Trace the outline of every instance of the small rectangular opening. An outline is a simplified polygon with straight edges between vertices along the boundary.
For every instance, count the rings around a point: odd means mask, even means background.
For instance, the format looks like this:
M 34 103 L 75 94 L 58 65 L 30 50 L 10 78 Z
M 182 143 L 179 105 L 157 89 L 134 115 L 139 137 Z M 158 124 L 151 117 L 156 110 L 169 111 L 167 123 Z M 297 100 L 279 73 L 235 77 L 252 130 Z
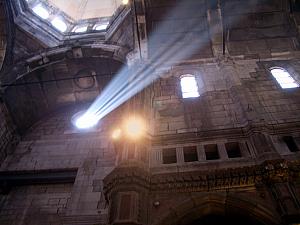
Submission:
M 163 164 L 172 164 L 177 162 L 176 149 L 177 148 L 166 148 L 168 149 L 163 149 Z
M 283 140 L 291 152 L 298 152 L 299 150 L 299 149 L 293 137 L 291 136 L 285 136 L 284 135 Z
M 226 143 L 225 146 L 227 152 L 228 158 L 237 158 L 242 157 L 240 149 L 239 143 L 235 142 L 228 142 L 230 143 Z
M 196 146 L 190 146 L 186 147 L 183 147 L 184 159 L 185 162 L 191 162 L 198 161 L 197 148 Z
M 206 160 L 215 160 L 219 159 L 218 147 L 217 144 L 208 144 L 210 145 L 205 145 L 204 148 L 205 150 Z

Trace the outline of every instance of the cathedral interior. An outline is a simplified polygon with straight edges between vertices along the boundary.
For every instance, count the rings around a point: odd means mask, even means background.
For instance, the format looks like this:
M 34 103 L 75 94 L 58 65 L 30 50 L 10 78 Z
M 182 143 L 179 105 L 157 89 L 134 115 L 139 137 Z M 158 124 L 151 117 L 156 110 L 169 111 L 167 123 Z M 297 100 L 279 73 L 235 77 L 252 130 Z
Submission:
M 300 0 L 0 0 L 0 225 L 239 225 L 300 225 Z

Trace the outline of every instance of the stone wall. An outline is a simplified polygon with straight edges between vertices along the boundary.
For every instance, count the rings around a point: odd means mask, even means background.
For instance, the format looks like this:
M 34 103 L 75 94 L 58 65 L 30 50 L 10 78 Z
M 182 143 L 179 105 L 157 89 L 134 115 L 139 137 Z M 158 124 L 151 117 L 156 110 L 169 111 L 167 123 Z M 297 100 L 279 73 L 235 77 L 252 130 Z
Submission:
M 175 3 L 174 1 L 158 1 L 152 0 L 147 3 L 147 26 L 149 34 L 149 40 L 148 44 L 149 52 L 149 57 L 154 57 L 155 60 L 162 56 L 156 54 L 162 50 L 160 49 L 165 49 L 164 53 L 168 51 L 170 47 L 175 48 L 193 43 L 196 49 L 193 53 L 189 55 L 189 58 L 208 58 L 212 57 L 212 52 L 206 12 L 207 9 L 206 0 L 190 1 L 180 1 Z M 179 55 L 181 47 L 178 51 L 174 53 Z
M 12 153 L 18 142 L 18 136 L 17 136 L 15 128 L 12 122 L 6 107 L 4 103 L 0 101 L 0 166 L 2 163 L 8 155 L 12 154 Z
M 5 1 L 0 1 L 0 69 L 1 69 L 3 61 L 5 56 L 6 48 L 6 26 L 5 9 Z
M 61 206 L 59 202 L 54 202 L 52 208 L 47 205 L 49 198 L 56 200 L 60 198 L 61 192 L 52 192 L 50 195 L 46 194 L 37 195 L 34 197 L 44 202 L 45 210 L 40 210 L 32 214 L 30 203 L 22 208 L 29 221 L 34 220 L 34 217 L 39 217 L 38 221 L 43 221 L 44 216 L 51 218 L 56 221 L 60 221 L 61 217 L 59 208 L 64 208 L 63 214 L 72 221 L 73 216 L 96 215 L 98 219 L 106 218 L 107 208 L 102 192 L 102 179 L 114 168 L 115 162 L 115 155 L 114 148 L 110 140 L 110 125 L 116 120 L 111 116 L 107 117 L 96 129 L 88 132 L 81 132 L 77 130 L 72 126 L 71 121 L 72 116 L 83 108 L 77 107 L 73 108 L 65 108 L 58 112 L 50 115 L 29 129 L 27 133 L 17 147 L 13 155 L 8 156 L 2 165 L 1 171 L 7 173 L 15 171 L 24 172 L 33 170 L 36 175 L 43 171 L 47 171 L 73 169 L 78 170 L 74 184 L 68 186 L 68 194 L 64 194 L 68 199 L 68 205 Z M 14 187 L 11 192 L 6 196 L 8 204 L 15 198 Z M 33 193 L 43 187 L 24 187 L 24 189 L 20 188 L 16 190 L 23 190 L 32 189 Z M 31 201 L 31 194 L 26 195 L 26 199 Z M 58 222 L 52 222 L 55 224 L 61 224 Z M 46 184 L 45 189 L 49 188 Z M 2 208 L 7 209 L 6 205 Z
M 56 224 L 62 224 L 62 220 L 61 216 L 65 214 L 67 206 L 70 202 L 71 193 L 72 189 L 72 184 L 54 184 L 52 185 L 34 185 L 17 187 L 13 188 L 8 196 L 1 196 L 0 199 L 0 216 L 0 223 L 4 225 L 9 225 L 17 223 L 38 225 L 43 224 L 47 225 Z
M 228 46 L 228 50 L 231 55 L 255 55 L 262 58 L 267 57 L 277 52 L 288 51 L 296 49 L 298 45 L 296 39 L 297 32 L 289 13 L 289 7 L 288 2 L 283 0 L 269 1 L 249 1 L 244 4 L 239 4 L 239 1 L 224 1 L 224 23 L 226 27 Z
M 277 66 L 287 69 L 298 82 L 299 78 L 299 63 L 295 60 L 263 62 L 258 62 L 255 60 L 238 61 L 232 63 L 227 63 L 196 66 L 183 66 L 174 69 L 162 79 L 158 81 L 154 84 L 155 94 L 153 107 L 155 111 L 155 135 L 162 135 L 210 130 L 242 127 L 250 123 L 285 123 L 299 121 L 299 103 L 300 93 L 298 89 L 283 90 L 268 70 L 272 67 Z M 199 87 L 200 97 L 189 99 L 183 99 L 180 84 L 180 75 L 189 74 L 195 75 Z

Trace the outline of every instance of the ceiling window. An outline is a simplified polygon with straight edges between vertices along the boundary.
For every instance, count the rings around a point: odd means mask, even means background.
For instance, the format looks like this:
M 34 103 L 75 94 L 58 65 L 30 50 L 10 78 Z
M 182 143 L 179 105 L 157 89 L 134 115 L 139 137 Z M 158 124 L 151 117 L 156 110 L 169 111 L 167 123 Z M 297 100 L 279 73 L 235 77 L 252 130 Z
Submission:
M 299 85 L 296 81 L 286 70 L 282 68 L 276 67 L 277 68 L 272 68 L 270 71 L 273 76 L 277 81 L 283 89 L 294 88 L 299 87 Z
M 49 16 L 50 15 L 48 9 L 47 11 L 46 7 L 41 4 L 39 4 L 34 7 L 32 9 L 34 13 L 43 19 L 47 19 Z
M 197 83 L 195 76 L 191 75 L 183 75 L 180 80 L 182 95 L 183 98 L 191 98 L 198 97 L 200 96 Z
M 106 30 L 109 24 L 108 22 L 104 22 L 106 23 L 96 24 L 93 28 L 94 30 L 101 31 Z
M 87 31 L 88 25 L 85 25 L 81 26 L 76 26 L 73 30 L 73 32 L 78 33 L 82 33 Z
M 67 25 L 61 18 L 57 17 L 55 18 L 51 21 L 51 24 L 58 30 L 62 32 L 65 32 L 67 29 Z

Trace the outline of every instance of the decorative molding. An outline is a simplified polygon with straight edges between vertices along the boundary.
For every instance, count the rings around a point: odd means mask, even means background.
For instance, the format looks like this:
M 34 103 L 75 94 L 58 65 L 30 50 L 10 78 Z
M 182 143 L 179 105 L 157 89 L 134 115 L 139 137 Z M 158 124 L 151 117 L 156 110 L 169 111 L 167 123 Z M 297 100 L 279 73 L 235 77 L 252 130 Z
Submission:
M 109 195 L 121 189 L 136 187 L 142 188 L 152 192 L 192 192 L 205 191 L 207 192 L 221 190 L 245 188 L 265 184 L 298 180 L 300 177 L 300 161 L 288 162 L 281 160 L 274 160 L 270 161 L 267 161 L 259 165 L 238 168 L 234 168 L 211 171 L 199 171 L 176 173 L 169 173 L 152 175 L 150 171 L 137 167 L 116 168 L 115 170 L 104 179 L 104 192 L 107 199 L 110 199 Z
M 261 132 L 273 135 L 288 134 L 286 133 L 300 132 L 300 122 L 281 123 L 267 123 L 263 122 L 258 124 L 259 123 L 255 123 L 249 122 L 246 124 L 240 126 L 242 127 L 238 127 L 226 129 L 209 130 L 205 131 L 202 130 L 197 132 L 189 133 L 166 135 L 152 136 L 152 141 L 153 145 L 158 145 L 171 143 L 174 144 L 187 143 L 185 142 L 194 143 L 198 143 L 199 141 L 210 140 L 214 140 L 217 138 L 223 138 L 238 139 L 247 138 L 255 133 Z

